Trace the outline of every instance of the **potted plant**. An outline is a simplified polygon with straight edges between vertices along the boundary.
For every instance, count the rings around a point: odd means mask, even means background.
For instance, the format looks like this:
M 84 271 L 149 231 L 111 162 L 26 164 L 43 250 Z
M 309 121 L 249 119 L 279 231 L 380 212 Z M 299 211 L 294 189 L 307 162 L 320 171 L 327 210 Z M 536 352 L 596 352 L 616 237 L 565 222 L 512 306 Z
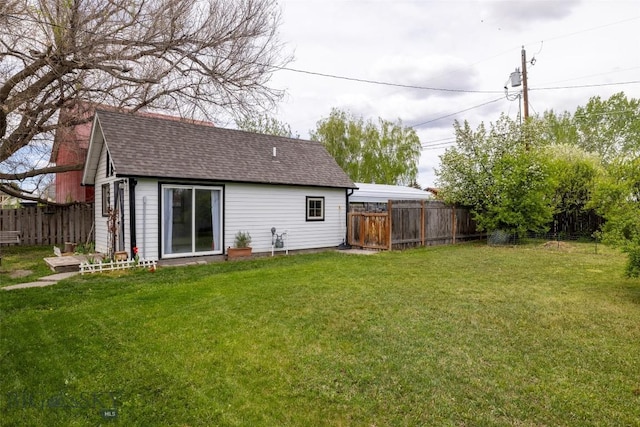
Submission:
M 250 246 L 252 240 L 249 231 L 238 231 L 235 236 L 234 241 L 234 247 L 227 248 L 228 258 L 234 258 L 247 257 L 251 256 L 252 249 Z

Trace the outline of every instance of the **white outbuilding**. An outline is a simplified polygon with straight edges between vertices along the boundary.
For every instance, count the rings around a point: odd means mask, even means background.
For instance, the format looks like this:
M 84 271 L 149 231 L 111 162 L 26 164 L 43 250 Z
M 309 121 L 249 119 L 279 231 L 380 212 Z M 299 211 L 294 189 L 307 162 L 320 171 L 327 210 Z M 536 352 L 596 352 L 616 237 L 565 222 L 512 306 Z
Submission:
M 179 120 L 100 110 L 95 115 L 83 177 L 83 185 L 95 186 L 95 250 L 107 253 L 123 251 L 131 256 L 136 252 L 145 259 L 158 260 L 182 257 L 225 255 L 238 231 L 251 233 L 253 252 L 268 252 L 272 250 L 274 233 L 287 232 L 287 248 L 291 250 L 336 247 L 345 240 L 347 197 L 355 186 L 321 143 L 207 126 Z
M 350 211 L 383 212 L 387 210 L 387 204 L 389 200 L 433 200 L 433 195 L 426 191 L 411 187 L 403 186 L 379 184 L 359 183 L 354 183 L 358 188 L 349 197 L 349 205 Z

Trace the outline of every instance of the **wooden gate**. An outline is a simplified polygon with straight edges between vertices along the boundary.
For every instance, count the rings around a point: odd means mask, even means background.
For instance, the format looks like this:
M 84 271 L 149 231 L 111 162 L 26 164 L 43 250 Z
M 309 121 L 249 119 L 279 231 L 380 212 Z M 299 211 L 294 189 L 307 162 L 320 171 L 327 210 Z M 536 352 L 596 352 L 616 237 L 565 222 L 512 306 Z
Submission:
M 387 213 L 378 213 L 352 212 L 348 214 L 348 244 L 370 249 L 388 249 L 390 240 L 389 217 Z

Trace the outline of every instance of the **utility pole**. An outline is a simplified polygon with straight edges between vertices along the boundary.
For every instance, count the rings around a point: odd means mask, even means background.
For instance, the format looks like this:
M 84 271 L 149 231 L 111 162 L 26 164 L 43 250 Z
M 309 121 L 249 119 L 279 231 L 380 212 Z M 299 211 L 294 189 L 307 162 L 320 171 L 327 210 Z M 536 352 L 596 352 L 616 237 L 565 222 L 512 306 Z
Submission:
M 526 52 L 523 45 L 522 46 L 521 54 L 522 58 L 522 69 L 523 91 L 524 115 L 525 123 L 529 116 L 528 95 L 527 71 Z

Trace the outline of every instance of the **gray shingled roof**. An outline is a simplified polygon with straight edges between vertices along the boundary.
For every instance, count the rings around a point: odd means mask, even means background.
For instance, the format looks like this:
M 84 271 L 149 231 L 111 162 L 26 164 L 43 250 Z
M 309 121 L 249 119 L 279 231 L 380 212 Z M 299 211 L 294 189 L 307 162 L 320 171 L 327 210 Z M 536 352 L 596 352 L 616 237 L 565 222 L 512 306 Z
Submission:
M 171 120 L 100 110 L 96 116 L 112 159 L 117 175 L 124 176 L 282 184 L 335 187 L 342 188 L 356 188 L 354 184 L 326 150 L 321 143 L 259 134 Z M 277 152 L 276 159 L 272 156 L 274 146 Z

